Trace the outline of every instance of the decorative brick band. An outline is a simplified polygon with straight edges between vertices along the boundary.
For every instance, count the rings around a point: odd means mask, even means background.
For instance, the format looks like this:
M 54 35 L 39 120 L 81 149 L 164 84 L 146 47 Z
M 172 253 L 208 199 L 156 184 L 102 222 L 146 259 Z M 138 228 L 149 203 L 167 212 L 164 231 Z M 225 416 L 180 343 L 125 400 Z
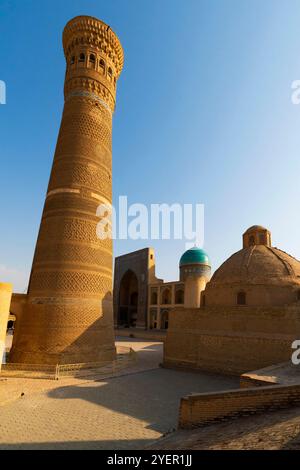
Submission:
M 99 103 L 112 115 L 112 112 L 110 108 L 104 100 L 103 100 L 97 95 L 93 93 L 87 91 L 83 91 L 75 90 L 70 92 L 69 92 L 65 99 L 65 101 L 68 101 L 70 98 L 75 97 L 86 97 L 91 99 Z

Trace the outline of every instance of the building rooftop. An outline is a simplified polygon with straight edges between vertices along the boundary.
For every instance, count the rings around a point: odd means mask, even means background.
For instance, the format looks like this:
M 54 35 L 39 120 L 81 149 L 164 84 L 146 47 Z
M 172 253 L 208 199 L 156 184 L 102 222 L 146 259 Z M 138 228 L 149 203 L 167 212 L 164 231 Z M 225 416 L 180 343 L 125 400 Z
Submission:
M 300 262 L 280 249 L 263 245 L 256 245 L 251 247 L 245 248 L 234 254 L 222 264 L 212 277 L 211 283 L 216 283 L 249 282 L 254 283 L 263 281 L 269 283 L 277 282 L 281 282 L 285 279 L 294 279 L 300 283 Z

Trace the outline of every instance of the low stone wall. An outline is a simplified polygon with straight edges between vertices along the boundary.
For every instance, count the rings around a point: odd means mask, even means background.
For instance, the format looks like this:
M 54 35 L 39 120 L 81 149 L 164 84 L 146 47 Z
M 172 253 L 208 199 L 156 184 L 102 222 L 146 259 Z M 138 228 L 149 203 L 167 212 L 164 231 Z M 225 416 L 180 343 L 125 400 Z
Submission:
M 188 396 L 181 399 L 179 417 L 179 428 L 186 429 L 204 425 L 210 423 L 223 421 L 229 418 L 237 418 L 242 416 L 260 412 L 267 410 L 272 410 L 294 406 L 300 406 L 300 383 L 299 385 L 285 386 L 283 385 L 252 388 L 247 388 L 221 392 L 197 394 Z

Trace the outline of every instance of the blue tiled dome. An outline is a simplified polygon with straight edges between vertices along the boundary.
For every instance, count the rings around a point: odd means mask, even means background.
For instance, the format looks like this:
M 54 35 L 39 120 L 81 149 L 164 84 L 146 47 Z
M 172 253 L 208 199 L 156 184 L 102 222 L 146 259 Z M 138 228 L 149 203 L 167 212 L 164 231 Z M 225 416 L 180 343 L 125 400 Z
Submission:
M 202 249 L 197 247 L 194 247 L 188 250 L 181 256 L 179 265 L 180 267 L 186 265 L 196 264 L 200 264 L 210 266 L 210 261 L 208 256 L 206 252 Z

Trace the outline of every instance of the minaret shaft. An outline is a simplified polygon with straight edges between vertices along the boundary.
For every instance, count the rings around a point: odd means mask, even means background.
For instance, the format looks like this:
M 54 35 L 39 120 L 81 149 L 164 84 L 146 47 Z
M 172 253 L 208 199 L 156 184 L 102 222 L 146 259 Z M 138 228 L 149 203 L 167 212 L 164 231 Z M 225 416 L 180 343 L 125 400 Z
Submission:
M 114 343 L 112 305 L 112 239 L 101 240 L 97 238 L 96 229 L 99 219 L 96 214 L 99 203 L 112 203 L 112 116 L 115 104 L 116 83 L 123 65 L 123 52 L 118 39 L 108 26 L 98 20 L 88 17 L 76 17 L 68 23 L 64 31 L 63 39 L 67 65 L 65 84 L 65 104 L 32 267 L 26 308 L 17 329 L 11 354 L 12 362 L 41 363 L 66 363 L 93 362 L 114 359 Z

